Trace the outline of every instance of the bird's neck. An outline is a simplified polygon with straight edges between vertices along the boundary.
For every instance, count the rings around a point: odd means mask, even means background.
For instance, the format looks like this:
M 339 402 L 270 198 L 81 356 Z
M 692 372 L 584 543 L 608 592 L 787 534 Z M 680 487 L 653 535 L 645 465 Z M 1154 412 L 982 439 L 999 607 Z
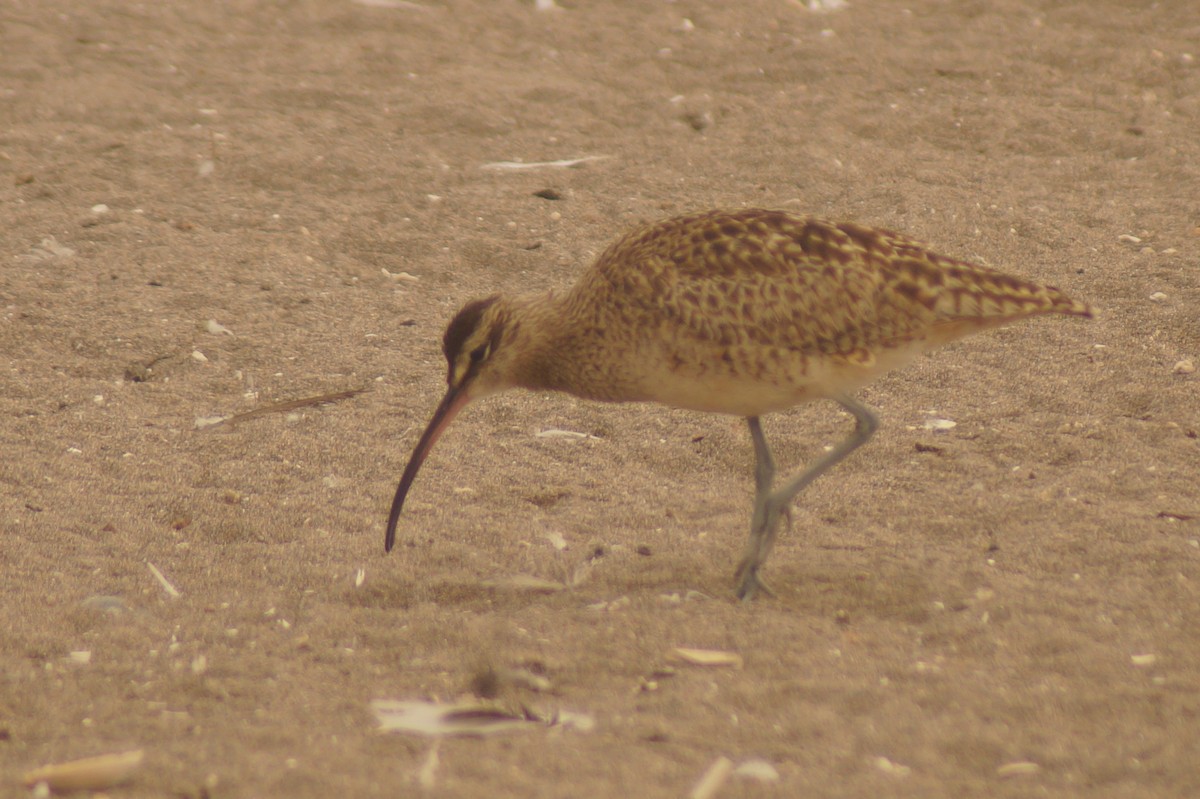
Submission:
M 516 354 L 511 370 L 516 385 L 536 391 L 561 391 L 585 398 L 603 400 L 612 398 L 598 394 L 597 390 L 611 388 L 628 393 L 619 374 L 607 375 L 605 380 L 598 379 L 597 371 L 605 371 L 608 359 L 595 357 L 605 351 L 606 327 L 596 323 L 590 308 L 577 302 L 571 293 L 552 293 L 525 295 L 507 300 L 509 317 L 507 322 L 505 348 Z
M 514 382 L 521 387 L 534 390 L 570 390 L 563 384 L 562 361 L 570 349 L 569 342 L 572 338 L 569 315 L 561 295 L 552 293 L 528 294 L 504 299 L 507 318 L 505 325 L 503 349 L 512 353 L 513 362 L 510 368 Z

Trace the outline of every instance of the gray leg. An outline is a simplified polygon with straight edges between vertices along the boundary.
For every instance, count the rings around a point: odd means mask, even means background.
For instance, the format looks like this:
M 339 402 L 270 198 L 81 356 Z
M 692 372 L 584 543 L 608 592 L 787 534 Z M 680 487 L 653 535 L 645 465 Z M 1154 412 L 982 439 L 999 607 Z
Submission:
M 754 531 L 777 525 L 777 518 L 768 520 L 768 510 L 771 490 L 776 472 L 776 465 L 761 425 L 759 417 L 748 417 L 747 422 L 751 435 L 756 458 L 755 471 L 755 482 L 756 492 L 751 527 L 751 540 L 742 562 L 751 557 L 752 549 L 756 549 Z M 756 585 L 758 589 L 767 594 L 773 596 L 773 591 L 759 578 Z M 792 523 L 791 505 L 784 508 L 790 531 Z
M 819 476 L 842 460 L 871 437 L 878 428 L 879 422 L 877 415 L 870 407 L 848 396 L 841 396 L 835 400 L 856 417 L 856 426 L 851 434 L 807 469 L 773 493 L 767 493 L 774 473 L 774 463 L 757 417 L 748 419 L 756 454 L 756 499 L 751 533 L 745 552 L 735 575 L 738 597 L 747 601 L 759 590 L 771 594 L 758 575 L 758 571 L 765 562 L 775 542 L 781 513 L 791 520 L 791 503 L 798 494 Z
M 748 417 L 747 421 L 753 441 L 756 459 L 755 472 L 755 481 L 756 489 L 754 515 L 752 525 L 757 526 L 761 520 L 760 516 L 765 510 L 766 500 L 768 499 L 776 471 L 776 466 L 758 417 Z

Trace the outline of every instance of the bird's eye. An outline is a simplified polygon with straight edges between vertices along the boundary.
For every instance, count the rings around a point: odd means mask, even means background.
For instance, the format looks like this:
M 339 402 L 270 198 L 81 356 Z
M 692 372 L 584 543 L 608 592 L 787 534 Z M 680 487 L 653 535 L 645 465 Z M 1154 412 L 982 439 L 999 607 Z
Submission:
M 469 357 L 472 363 L 478 363 L 486 357 L 488 351 L 488 347 L 486 344 L 480 346 L 473 350 L 471 352 Z

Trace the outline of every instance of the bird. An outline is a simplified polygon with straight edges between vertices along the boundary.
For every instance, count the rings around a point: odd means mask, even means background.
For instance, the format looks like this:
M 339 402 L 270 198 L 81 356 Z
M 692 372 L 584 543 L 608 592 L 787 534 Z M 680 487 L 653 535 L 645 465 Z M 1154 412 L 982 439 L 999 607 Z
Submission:
M 645 402 L 746 418 L 755 456 L 755 494 L 749 537 L 735 572 L 735 594 L 743 600 L 774 593 L 760 575 L 784 519 L 792 526 L 792 503 L 803 489 L 867 442 L 879 427 L 878 412 L 852 395 L 857 389 L 939 345 L 1028 317 L 1050 314 L 1092 318 L 1093 308 L 1053 287 L 935 252 L 907 235 L 850 222 L 833 222 L 780 210 L 746 208 L 702 211 L 644 224 L 612 242 L 567 291 L 507 296 L 496 294 L 467 302 L 447 324 L 442 343 L 448 365 L 447 390 L 417 442 L 398 485 L 387 521 L 384 551 L 392 550 L 403 505 L 419 470 L 444 430 L 467 404 L 511 388 L 561 392 L 601 402 Z M 854 428 L 843 440 L 796 475 L 775 486 L 777 467 L 760 422 L 761 416 L 815 400 L 835 401 L 855 418 Z

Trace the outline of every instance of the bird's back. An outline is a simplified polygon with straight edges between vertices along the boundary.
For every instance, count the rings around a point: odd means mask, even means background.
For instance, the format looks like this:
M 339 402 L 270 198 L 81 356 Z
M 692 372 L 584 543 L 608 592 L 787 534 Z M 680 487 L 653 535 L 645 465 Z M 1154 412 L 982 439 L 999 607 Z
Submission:
M 616 302 L 628 305 L 631 312 L 670 322 L 694 335 L 720 343 L 754 342 L 791 348 L 806 353 L 836 354 L 906 343 L 914 338 L 933 338 L 936 345 L 984 327 L 1038 314 L 1053 313 L 1091 316 L 1090 307 L 1067 297 L 1060 290 L 936 253 L 902 234 L 846 223 L 839 224 L 777 211 L 750 209 L 735 211 L 717 211 L 670 219 L 636 230 L 603 252 L 588 276 L 606 286 Z
M 778 211 L 751 209 L 710 212 L 668 219 L 636 230 L 609 246 L 572 291 L 576 311 L 590 327 L 629 351 L 629 366 L 645 371 L 643 398 L 702 409 L 742 413 L 786 407 L 806 395 L 826 396 L 851 390 L 934 346 L 1024 317 L 1050 313 L 1091 316 L 1091 309 L 1054 288 L 936 253 L 904 235 L 853 224 L 837 224 Z

